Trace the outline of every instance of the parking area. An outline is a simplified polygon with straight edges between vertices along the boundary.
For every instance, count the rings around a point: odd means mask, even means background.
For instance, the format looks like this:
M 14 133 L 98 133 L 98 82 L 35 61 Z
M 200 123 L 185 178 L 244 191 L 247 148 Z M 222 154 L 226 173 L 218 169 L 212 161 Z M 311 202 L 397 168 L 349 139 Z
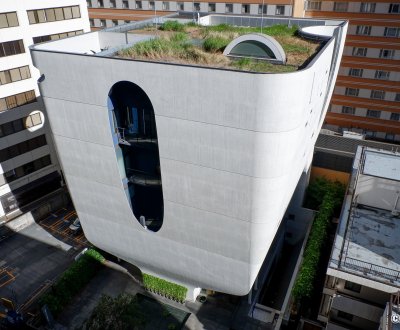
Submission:
M 85 237 L 82 229 L 78 230 L 71 230 L 70 227 L 73 222 L 77 217 L 75 210 L 64 208 L 62 208 L 52 213 L 48 216 L 39 222 L 39 225 L 54 236 L 66 243 L 79 249 L 87 246 L 88 242 Z
M 57 276 L 63 272 L 74 259 L 75 255 L 89 244 L 80 228 L 73 230 L 69 227 L 77 217 L 76 212 L 71 208 L 62 208 L 39 221 L 34 223 L 23 229 L 16 232 L 5 226 L 0 227 L 0 298 L 6 298 L 11 300 L 20 307 L 47 283 L 51 283 Z

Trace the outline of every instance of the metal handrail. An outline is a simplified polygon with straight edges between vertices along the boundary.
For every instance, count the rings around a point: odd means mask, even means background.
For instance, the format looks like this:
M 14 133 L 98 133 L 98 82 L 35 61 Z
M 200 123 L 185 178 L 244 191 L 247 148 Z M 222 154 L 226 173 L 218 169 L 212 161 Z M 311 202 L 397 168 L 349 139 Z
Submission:
M 386 279 L 390 281 L 399 281 L 400 277 L 400 271 L 381 266 L 367 262 L 352 258 L 346 256 L 343 265 L 345 267 L 363 272 L 365 274 L 376 275 Z

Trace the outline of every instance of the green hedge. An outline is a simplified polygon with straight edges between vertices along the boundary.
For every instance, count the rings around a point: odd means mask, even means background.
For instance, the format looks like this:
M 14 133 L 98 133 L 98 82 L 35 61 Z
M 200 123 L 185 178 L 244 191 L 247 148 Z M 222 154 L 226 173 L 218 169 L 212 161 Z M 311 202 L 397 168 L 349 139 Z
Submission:
M 105 259 L 101 254 L 93 249 L 89 249 L 63 273 L 57 281 L 51 288 L 51 289 L 40 298 L 39 303 L 42 306 L 47 304 L 54 317 L 56 317 L 72 299 L 94 276 L 100 268 Z
M 310 185 L 309 191 L 313 192 L 313 205 L 319 204 L 319 208 L 318 212 L 314 220 L 303 256 L 303 261 L 295 283 L 293 289 L 293 297 L 299 302 L 304 298 L 310 298 L 313 292 L 314 284 L 322 249 L 328 237 L 328 233 L 330 222 L 336 208 L 340 207 L 343 199 L 344 190 L 344 186 L 337 182 L 331 182 L 325 179 L 321 179 Z
M 177 284 L 164 280 L 148 274 L 143 273 L 143 284 L 145 289 L 178 301 L 182 303 L 185 301 L 187 290 L 187 288 Z

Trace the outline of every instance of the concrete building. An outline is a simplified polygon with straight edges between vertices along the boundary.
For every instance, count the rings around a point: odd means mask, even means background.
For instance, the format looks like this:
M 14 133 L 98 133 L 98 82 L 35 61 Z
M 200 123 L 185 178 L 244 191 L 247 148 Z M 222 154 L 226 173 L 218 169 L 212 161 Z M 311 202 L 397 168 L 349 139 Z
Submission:
M 318 319 L 327 323 L 327 329 L 377 329 L 387 311 L 383 313 L 387 303 L 391 301 L 391 295 L 398 292 L 400 288 L 400 251 L 399 247 L 400 223 L 399 219 L 400 205 L 399 201 L 400 181 L 399 171 L 400 167 L 400 153 L 364 147 L 359 147 L 353 166 L 353 171 L 339 223 L 327 271 L 327 275 Z
M 400 1 L 338 1 L 324 0 L 320 1 L 305 1 L 305 10 L 304 17 L 335 19 L 349 19 L 349 26 L 344 53 L 330 109 L 325 120 L 327 128 L 341 132 L 350 131 L 363 134 L 370 138 L 389 141 L 400 141 L 400 36 Z
M 85 2 L 80 0 L 66 0 L 58 1 L 56 9 L 53 1 L 47 0 L 36 1 L 20 0 L 2 1 L 0 5 L 0 163 L 0 223 L 15 216 L 25 207 L 29 204 L 60 187 L 62 179 L 60 174 L 60 170 L 48 124 L 45 119 L 43 107 L 37 84 L 39 72 L 33 65 L 28 47 L 33 44 L 49 40 L 53 40 L 86 32 L 89 28 L 88 16 Z
M 299 32 L 324 40 L 317 52 L 299 69 L 291 73 L 272 73 L 248 72 L 195 65 L 135 60 L 118 57 L 116 52 L 150 37 L 133 31 L 154 21 L 135 23 L 33 46 L 31 50 L 35 65 L 45 76 L 40 86 L 65 177 L 87 239 L 97 246 L 138 266 L 142 271 L 183 284 L 188 287 L 192 299 L 198 287 L 244 296 L 251 289 L 300 178 L 309 169 L 315 142 L 329 104 L 339 66 L 347 26 L 346 22 L 335 22 L 311 20 L 265 19 L 247 17 L 243 24 L 255 26 L 292 23 L 305 27 Z M 214 15 L 202 17 L 202 25 L 239 22 L 236 17 Z

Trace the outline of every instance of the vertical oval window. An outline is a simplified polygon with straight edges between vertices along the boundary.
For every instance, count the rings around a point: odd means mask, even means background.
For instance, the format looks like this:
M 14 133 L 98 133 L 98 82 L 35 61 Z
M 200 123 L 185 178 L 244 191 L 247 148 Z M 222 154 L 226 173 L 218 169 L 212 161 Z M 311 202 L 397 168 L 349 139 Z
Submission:
M 117 135 L 118 142 L 116 153 L 122 178 L 126 178 L 127 186 L 127 197 L 129 201 L 134 215 L 142 226 L 152 231 L 157 231 L 161 228 L 163 220 L 163 198 L 156 124 L 153 106 L 146 93 L 134 83 L 126 81 L 120 81 L 113 85 L 109 93 L 108 107 L 111 112 L 112 132 Z

